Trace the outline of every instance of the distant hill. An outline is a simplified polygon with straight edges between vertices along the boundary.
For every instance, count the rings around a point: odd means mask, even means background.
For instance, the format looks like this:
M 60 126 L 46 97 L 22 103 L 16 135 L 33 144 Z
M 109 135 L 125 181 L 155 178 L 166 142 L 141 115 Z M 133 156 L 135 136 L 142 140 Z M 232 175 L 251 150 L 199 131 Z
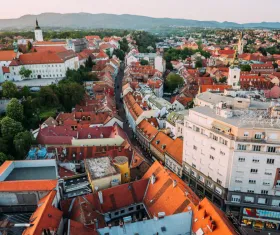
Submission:
M 34 28 L 36 18 L 38 18 L 40 26 L 49 28 L 56 27 L 54 28 L 89 29 L 100 28 L 123 29 L 140 29 L 147 30 L 162 26 L 179 26 L 200 27 L 223 28 L 273 28 L 280 29 L 280 22 L 268 22 L 254 23 L 240 24 L 232 22 L 203 21 L 183 19 L 159 18 L 155 18 L 143 16 L 131 15 L 125 14 L 123 15 L 107 14 L 73 13 L 66 14 L 52 13 L 45 13 L 38 15 L 25 15 L 16 19 L 0 19 L 0 30 L 23 29 L 29 29 Z

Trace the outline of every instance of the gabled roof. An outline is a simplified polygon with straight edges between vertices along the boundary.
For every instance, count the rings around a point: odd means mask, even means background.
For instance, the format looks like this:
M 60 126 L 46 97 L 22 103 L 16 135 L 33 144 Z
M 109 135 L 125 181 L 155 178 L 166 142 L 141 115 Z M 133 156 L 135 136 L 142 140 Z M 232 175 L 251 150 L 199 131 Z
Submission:
M 126 184 L 124 184 L 103 190 L 102 189 L 103 203 L 101 203 L 98 196 L 98 192 L 94 192 L 93 196 L 98 203 L 97 209 L 103 213 L 108 213 L 106 212 L 117 210 L 131 205 L 137 203 L 141 203 L 143 200 L 148 183 L 149 179 L 143 179 L 136 181 Z
M 146 120 L 145 119 L 143 120 L 137 125 L 137 129 L 139 133 L 140 133 L 144 136 L 150 141 L 156 136 L 158 132 L 157 128 L 156 128 L 150 123 Z
M 12 50 L 8 50 L 6 51 L 0 51 L 0 61 L 11 61 L 16 57 L 16 53 Z
M 52 205 L 57 193 L 56 191 L 51 191 L 44 197 L 38 202 L 38 206 L 36 210 L 32 215 L 30 219 L 30 224 L 33 225 L 29 227 L 24 230 L 23 235 L 42 235 L 44 232 L 44 230 L 57 231 L 59 226 L 62 219 L 63 212 L 59 210 Z
M 18 59 L 14 59 L 11 63 L 10 66 L 24 65 L 37 64 L 47 64 L 64 63 L 65 61 L 70 59 L 76 57 L 76 55 L 73 51 L 69 50 L 65 51 L 59 52 L 47 51 L 46 51 L 31 53 L 24 54 L 20 55 Z
M 200 87 L 200 91 L 201 93 L 205 92 L 209 90 L 218 90 L 222 92 L 226 89 L 230 89 L 231 87 L 230 85 L 218 84 L 214 85 L 201 85 Z
M 154 139 L 152 140 L 151 145 L 156 148 L 159 152 L 164 153 L 165 153 L 167 147 L 168 148 L 171 144 L 172 146 L 173 140 L 174 139 L 172 139 L 164 133 L 162 132 L 158 132 L 158 133 Z
M 153 174 L 155 177 L 155 181 L 153 185 L 150 179 L 150 181 L 145 195 L 144 202 L 147 209 L 149 215 L 152 217 L 160 212 L 165 212 L 166 215 L 170 215 L 185 212 L 195 208 L 195 207 L 199 202 L 199 198 L 195 194 L 179 177 L 163 167 L 160 163 L 156 161 L 148 170 L 143 177 L 143 179 L 149 179 Z M 173 183 L 176 183 L 175 188 Z
M 204 198 L 199 204 L 199 206 L 192 212 L 194 212 L 193 219 L 195 220 L 192 225 L 193 231 L 195 234 L 198 230 L 202 230 L 204 234 L 219 235 L 223 234 L 224 235 L 237 235 L 237 233 L 232 225 L 227 218 L 224 213 L 211 202 L 206 198 Z M 211 223 L 215 225 L 215 226 L 214 230 L 210 231 Z M 210 218 L 211 215 L 211 220 Z
M 183 159 L 182 160 L 183 154 L 183 140 L 179 138 L 176 138 L 171 145 L 167 146 L 166 150 L 166 154 L 167 154 L 181 165 L 182 165 Z

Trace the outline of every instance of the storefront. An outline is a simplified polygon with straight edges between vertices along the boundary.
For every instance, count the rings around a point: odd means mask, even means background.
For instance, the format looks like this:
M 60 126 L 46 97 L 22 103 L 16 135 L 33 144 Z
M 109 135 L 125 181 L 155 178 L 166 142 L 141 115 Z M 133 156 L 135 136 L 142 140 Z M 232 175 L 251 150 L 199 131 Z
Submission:
M 262 210 L 251 208 L 244 208 L 243 210 L 242 225 L 248 227 L 255 229 L 264 230 L 262 229 L 273 230 L 280 230 L 280 212 L 276 212 L 272 211 Z

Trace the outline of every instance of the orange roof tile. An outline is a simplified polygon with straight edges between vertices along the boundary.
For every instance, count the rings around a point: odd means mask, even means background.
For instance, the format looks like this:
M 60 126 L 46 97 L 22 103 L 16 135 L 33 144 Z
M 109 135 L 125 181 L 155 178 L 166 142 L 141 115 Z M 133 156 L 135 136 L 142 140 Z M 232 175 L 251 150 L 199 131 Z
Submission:
M 199 203 L 199 199 L 194 193 L 179 177 L 163 167 L 160 163 L 156 161 L 148 170 L 142 178 L 147 179 L 154 175 L 155 177 L 155 182 L 153 185 L 150 180 L 144 200 L 148 212 L 151 218 L 152 217 L 160 212 L 164 211 L 167 216 L 170 215 L 185 212 L 195 208 L 195 206 Z M 174 188 L 173 183 L 176 182 L 176 186 Z
M 183 149 L 183 143 L 182 139 L 178 138 L 176 138 L 171 145 L 167 146 L 166 151 L 167 154 L 175 160 L 181 165 L 182 165 Z
M 201 94 L 203 92 L 205 92 L 209 90 L 218 90 L 222 92 L 226 89 L 228 89 L 233 88 L 229 85 L 218 84 L 214 85 L 202 85 L 200 86 L 200 90 Z
M 29 227 L 24 230 L 23 235 L 42 235 L 45 229 L 49 229 L 51 231 L 57 231 L 59 226 L 62 219 L 63 212 L 54 207 L 52 204 L 57 193 L 56 191 L 52 191 L 44 197 L 38 202 L 38 206 L 36 210 L 32 215 L 30 219 L 30 224 L 33 225 Z
M 0 167 L 0 174 L 2 174 L 12 163 L 13 165 L 13 161 L 5 161 Z
M 193 220 L 192 228 L 195 233 L 200 229 L 205 233 L 203 234 L 220 235 L 222 234 L 227 235 L 237 235 L 237 233 L 234 228 L 232 224 L 229 221 L 223 212 L 219 209 L 211 202 L 206 198 L 204 198 L 199 204 L 199 206 L 194 210 L 193 211 Z M 210 215 L 213 222 L 212 223 L 216 227 L 211 232 L 209 228 L 211 228 L 211 224 Z
M 57 180 L 24 180 L 22 181 L 6 181 L 0 182 L 0 191 L 3 192 L 8 192 L 27 191 L 49 191 L 54 189 L 57 185 Z
M 153 125 L 146 120 L 145 119 L 141 121 L 137 126 L 137 128 L 138 132 L 139 132 L 143 135 L 150 141 L 157 135 L 158 131 Z
M 7 50 L 9 51 L 0 51 L 0 61 L 11 61 L 16 57 L 16 53 L 12 50 Z
M 164 133 L 162 132 L 158 132 L 158 133 L 151 143 L 153 147 L 155 147 L 159 152 L 164 153 L 165 153 L 167 147 L 168 149 L 171 144 L 172 146 L 173 140 L 174 139 L 172 139 Z

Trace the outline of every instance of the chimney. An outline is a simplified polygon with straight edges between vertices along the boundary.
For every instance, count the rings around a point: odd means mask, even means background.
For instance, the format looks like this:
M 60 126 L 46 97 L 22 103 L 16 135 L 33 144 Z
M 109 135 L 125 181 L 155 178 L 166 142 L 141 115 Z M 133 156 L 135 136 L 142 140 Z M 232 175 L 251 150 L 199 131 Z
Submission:
M 173 187 L 174 189 L 177 185 L 177 181 L 175 180 L 173 180 Z
M 98 191 L 98 195 L 100 203 L 101 204 L 103 204 L 103 196 L 102 191 Z
M 152 173 L 151 179 L 151 183 L 154 184 L 156 180 L 156 176 L 153 174 Z
M 158 214 L 158 218 L 161 219 L 165 217 L 165 212 L 159 212 Z

